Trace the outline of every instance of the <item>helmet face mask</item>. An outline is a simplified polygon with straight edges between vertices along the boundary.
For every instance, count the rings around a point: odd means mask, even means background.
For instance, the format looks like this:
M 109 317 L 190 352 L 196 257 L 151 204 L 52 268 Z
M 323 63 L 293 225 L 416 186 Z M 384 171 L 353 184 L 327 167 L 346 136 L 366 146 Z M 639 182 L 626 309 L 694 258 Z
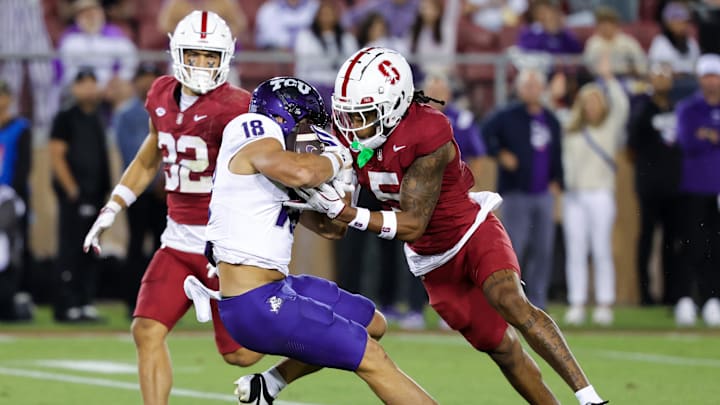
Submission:
M 300 125 L 313 125 L 323 128 L 327 126 L 329 120 L 322 97 L 314 87 L 305 81 L 290 77 L 275 77 L 260 84 L 253 92 L 249 112 L 261 114 L 274 119 L 281 128 L 285 137 L 287 150 L 293 150 L 292 145 L 287 145 L 289 140 L 295 138 L 290 136 L 296 134 Z
M 229 28 L 223 19 L 213 12 L 196 10 L 189 14 L 179 22 L 174 32 L 170 37 L 170 52 L 172 57 L 174 76 L 180 82 L 195 93 L 204 94 L 218 87 L 226 82 L 229 73 L 230 63 L 234 53 L 235 43 Z M 198 66 L 193 62 L 197 56 L 208 52 L 217 53 L 219 61 L 216 66 Z
M 333 120 L 336 127 L 349 143 L 356 141 L 368 148 L 375 149 L 381 146 L 400 122 L 412 103 L 414 89 L 412 72 L 409 65 L 402 55 L 392 49 L 371 47 L 362 49 L 345 61 L 336 78 L 333 99 Z M 375 132 L 367 135 L 367 129 L 375 126 Z

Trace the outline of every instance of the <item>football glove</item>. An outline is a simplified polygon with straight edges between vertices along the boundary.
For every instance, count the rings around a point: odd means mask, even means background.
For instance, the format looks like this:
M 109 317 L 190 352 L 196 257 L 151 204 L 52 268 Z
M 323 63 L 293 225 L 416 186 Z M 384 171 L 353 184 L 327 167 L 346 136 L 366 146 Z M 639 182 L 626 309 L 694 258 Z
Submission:
M 328 184 L 324 184 L 315 188 L 300 188 L 295 190 L 300 197 L 306 201 L 302 202 L 292 200 L 286 201 L 282 204 L 287 207 L 303 210 L 311 210 L 326 214 L 329 218 L 334 219 L 340 214 L 345 207 L 345 203 L 336 190 Z
M 121 210 L 121 206 L 117 203 L 113 201 L 109 201 L 100 211 L 95 221 L 86 236 L 83 245 L 83 251 L 87 253 L 91 246 L 98 256 L 101 252 L 99 240 L 101 234 L 112 225 L 118 212 Z
M 323 153 L 333 153 L 340 157 L 342 162 L 338 171 L 331 180 L 333 186 L 341 198 L 344 197 L 346 192 L 351 193 L 354 191 L 352 162 L 352 156 L 349 149 L 343 146 L 337 137 L 316 126 L 312 126 L 312 129 L 315 133 L 318 140 L 324 144 Z

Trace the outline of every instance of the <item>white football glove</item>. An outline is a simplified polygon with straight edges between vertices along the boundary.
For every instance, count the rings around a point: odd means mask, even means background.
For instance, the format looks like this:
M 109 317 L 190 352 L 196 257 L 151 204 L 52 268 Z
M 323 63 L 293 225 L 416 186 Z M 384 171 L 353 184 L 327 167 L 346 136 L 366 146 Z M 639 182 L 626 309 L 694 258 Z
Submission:
M 299 196 L 305 200 L 305 202 L 289 200 L 283 203 L 284 206 L 302 210 L 311 210 L 326 214 L 329 218 L 334 219 L 340 214 L 345 207 L 345 203 L 336 190 L 328 184 L 324 184 L 315 188 L 303 188 L 295 189 Z
M 83 251 L 87 253 L 91 246 L 98 256 L 101 252 L 99 240 L 101 234 L 112 225 L 118 212 L 121 210 L 121 206 L 117 203 L 113 201 L 109 201 L 100 211 L 95 221 L 86 236 L 83 245 Z
M 341 158 L 342 163 L 339 170 L 331 180 L 333 186 L 338 193 L 340 197 L 345 197 L 346 192 L 352 193 L 354 190 L 352 162 L 352 156 L 349 149 L 344 146 L 335 135 L 331 134 L 316 126 L 311 126 L 317 137 L 324 145 L 323 153 L 334 154 Z

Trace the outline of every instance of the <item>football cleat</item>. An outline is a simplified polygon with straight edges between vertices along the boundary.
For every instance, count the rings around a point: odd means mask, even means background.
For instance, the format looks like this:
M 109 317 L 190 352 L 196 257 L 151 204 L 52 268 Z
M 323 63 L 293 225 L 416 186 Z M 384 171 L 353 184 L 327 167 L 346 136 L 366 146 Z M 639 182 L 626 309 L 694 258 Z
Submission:
M 238 397 L 239 404 L 269 405 L 272 405 L 275 398 L 269 393 L 265 379 L 262 374 L 245 375 L 234 382 L 236 386 L 234 393 Z

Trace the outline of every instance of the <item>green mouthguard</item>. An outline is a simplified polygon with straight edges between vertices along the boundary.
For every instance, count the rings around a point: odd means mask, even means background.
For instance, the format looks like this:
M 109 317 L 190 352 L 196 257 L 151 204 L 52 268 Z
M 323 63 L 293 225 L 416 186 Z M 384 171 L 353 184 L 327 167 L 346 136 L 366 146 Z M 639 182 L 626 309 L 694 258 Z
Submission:
M 370 160 L 374 154 L 374 150 L 366 147 L 361 144 L 357 141 L 353 141 L 350 147 L 354 150 L 359 150 L 360 152 L 357 157 L 357 163 L 359 168 L 364 167 Z

